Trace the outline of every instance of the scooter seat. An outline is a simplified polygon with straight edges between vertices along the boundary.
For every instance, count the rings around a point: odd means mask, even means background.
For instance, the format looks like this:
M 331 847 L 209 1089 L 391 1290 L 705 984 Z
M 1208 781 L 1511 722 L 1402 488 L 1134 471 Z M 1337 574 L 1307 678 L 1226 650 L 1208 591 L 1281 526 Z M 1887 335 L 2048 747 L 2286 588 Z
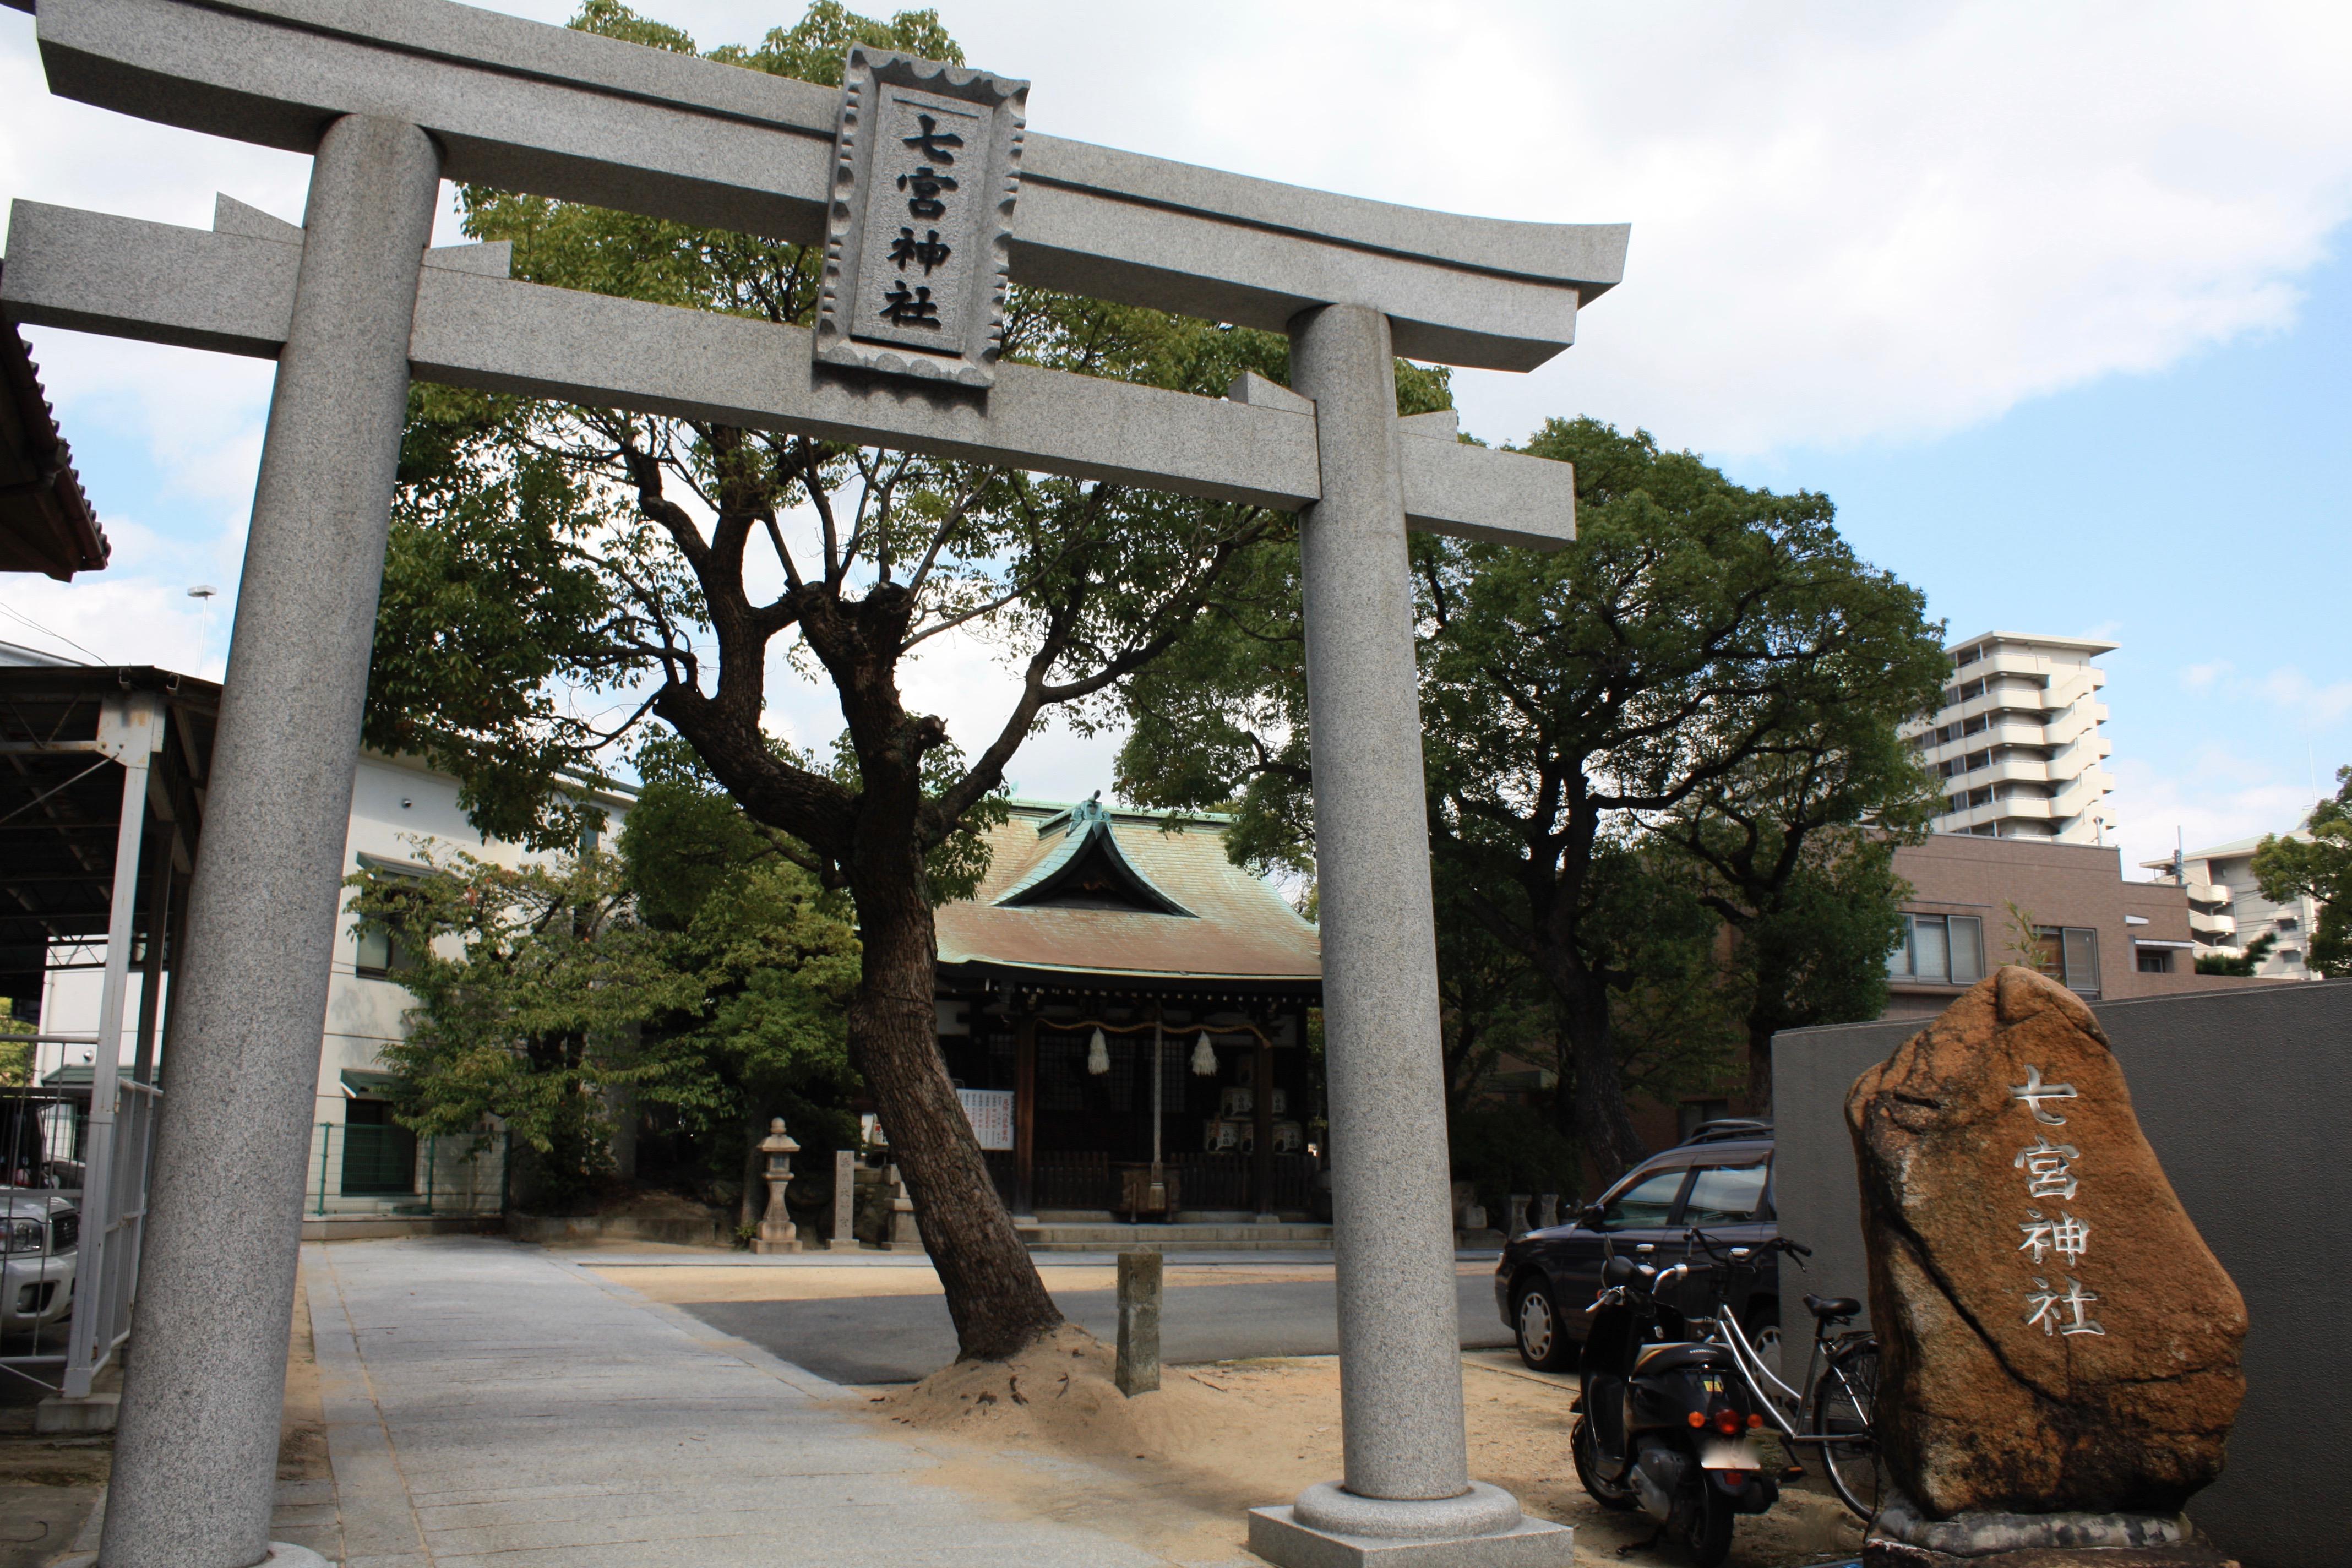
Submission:
M 1723 1347 L 1699 1342 L 1665 1342 L 1644 1346 L 1637 1358 L 1634 1369 L 1635 1375 L 1662 1373 L 1683 1367 L 1732 1365 L 1731 1354 Z
M 1806 1306 L 1816 1318 L 1824 1320 L 1836 1319 L 1849 1319 L 1858 1316 L 1862 1310 L 1862 1303 L 1857 1300 L 1850 1298 L 1823 1299 L 1808 1293 L 1802 1299 Z

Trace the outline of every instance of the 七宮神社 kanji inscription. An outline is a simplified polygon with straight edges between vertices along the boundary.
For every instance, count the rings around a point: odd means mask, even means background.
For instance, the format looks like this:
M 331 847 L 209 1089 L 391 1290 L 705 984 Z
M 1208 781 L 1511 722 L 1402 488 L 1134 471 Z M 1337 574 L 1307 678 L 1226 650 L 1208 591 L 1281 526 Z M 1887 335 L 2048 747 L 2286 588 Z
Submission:
M 985 387 L 992 384 L 1003 338 L 1008 230 L 1016 201 L 1027 83 L 854 46 L 848 58 L 836 136 L 836 160 L 816 330 L 816 356 L 824 364 Z

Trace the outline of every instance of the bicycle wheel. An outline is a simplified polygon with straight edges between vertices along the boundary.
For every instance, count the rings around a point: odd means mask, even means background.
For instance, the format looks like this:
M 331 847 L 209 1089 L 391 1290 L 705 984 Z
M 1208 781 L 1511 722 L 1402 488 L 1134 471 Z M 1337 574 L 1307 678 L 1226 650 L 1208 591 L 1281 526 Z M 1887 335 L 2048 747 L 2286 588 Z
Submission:
M 1874 1518 L 1888 1488 L 1887 1474 L 1874 1435 L 1873 1415 L 1879 1380 L 1879 1349 L 1874 1338 L 1866 1337 L 1848 1342 L 1831 1354 L 1814 1391 L 1813 1434 L 1833 1439 L 1819 1446 L 1832 1486 L 1849 1510 L 1866 1523 Z

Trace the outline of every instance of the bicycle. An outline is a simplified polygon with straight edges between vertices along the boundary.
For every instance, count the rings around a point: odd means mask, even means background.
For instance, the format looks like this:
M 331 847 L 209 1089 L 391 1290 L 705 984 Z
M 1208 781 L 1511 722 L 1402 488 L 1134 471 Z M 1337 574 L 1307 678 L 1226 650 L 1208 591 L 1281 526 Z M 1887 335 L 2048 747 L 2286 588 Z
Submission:
M 1802 1297 L 1816 1323 L 1805 1373 L 1796 1388 L 1782 1381 L 1765 1362 L 1727 1306 L 1735 1272 L 1761 1270 L 1760 1254 L 1780 1252 L 1802 1260 L 1811 1249 L 1784 1238 L 1722 1249 L 1696 1226 L 1685 1232 L 1685 1258 L 1673 1272 L 1678 1285 L 1691 1278 L 1690 1249 L 1703 1250 L 1712 1261 L 1713 1287 L 1707 1310 L 1684 1314 L 1686 1323 L 1706 1342 L 1728 1351 L 1758 1411 L 1768 1416 L 1790 1466 L 1783 1479 L 1803 1473 L 1799 1449 L 1816 1447 L 1833 1489 L 1847 1509 L 1866 1523 L 1874 1519 L 1889 1487 L 1873 1422 L 1879 1376 L 1879 1344 L 1874 1333 L 1841 1328 L 1861 1314 L 1862 1303 L 1851 1298 Z

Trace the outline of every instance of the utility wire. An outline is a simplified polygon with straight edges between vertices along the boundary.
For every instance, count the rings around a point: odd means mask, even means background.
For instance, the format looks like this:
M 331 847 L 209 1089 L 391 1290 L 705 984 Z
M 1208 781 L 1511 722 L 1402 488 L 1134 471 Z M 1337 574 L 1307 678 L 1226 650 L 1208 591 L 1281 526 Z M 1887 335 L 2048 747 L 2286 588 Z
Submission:
M 35 621 L 5 604 L 0 604 L 0 611 L 35 631 L 61 642 L 83 653 L 101 666 L 110 662 L 83 645 Z

